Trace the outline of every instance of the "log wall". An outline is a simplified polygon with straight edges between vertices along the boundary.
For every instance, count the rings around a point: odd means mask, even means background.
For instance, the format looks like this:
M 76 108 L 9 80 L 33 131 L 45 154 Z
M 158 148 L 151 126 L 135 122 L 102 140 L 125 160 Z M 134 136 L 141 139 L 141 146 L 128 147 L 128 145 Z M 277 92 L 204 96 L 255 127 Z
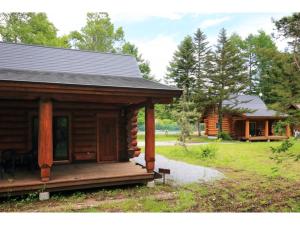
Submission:
M 53 102 L 53 112 L 54 116 L 69 116 L 70 132 L 70 144 L 71 160 L 75 161 L 88 160 L 96 161 L 97 155 L 97 113 L 109 113 L 113 111 L 120 113 L 119 120 L 119 160 L 124 161 L 128 160 L 128 156 L 126 138 L 127 134 L 126 127 L 126 115 L 122 111 L 121 106 L 114 106 L 107 104 L 101 104 L 75 103 L 63 103 Z M 27 152 L 31 150 L 32 146 L 32 119 L 34 116 L 38 116 L 38 101 L 16 101 L 0 100 L 0 151 L 2 150 L 13 149 L 20 152 Z
M 217 124 L 218 122 L 218 116 L 216 113 L 212 112 L 208 114 L 207 115 L 204 121 L 205 125 L 205 134 L 209 136 L 217 136 L 218 132 Z M 224 115 L 223 119 L 222 126 L 224 132 L 228 132 L 230 135 L 232 132 L 232 117 L 229 115 Z

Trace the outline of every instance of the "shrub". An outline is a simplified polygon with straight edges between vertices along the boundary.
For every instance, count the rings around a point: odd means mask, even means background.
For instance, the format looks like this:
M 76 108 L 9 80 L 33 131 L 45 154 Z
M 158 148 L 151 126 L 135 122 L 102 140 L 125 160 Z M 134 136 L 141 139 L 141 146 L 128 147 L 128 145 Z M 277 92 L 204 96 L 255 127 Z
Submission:
M 205 145 L 201 147 L 201 150 L 200 157 L 205 159 L 208 158 L 215 158 L 217 150 L 217 147 L 214 145 Z
M 229 133 L 225 132 L 221 132 L 218 134 L 218 138 L 224 140 L 232 140 L 231 135 L 230 137 Z

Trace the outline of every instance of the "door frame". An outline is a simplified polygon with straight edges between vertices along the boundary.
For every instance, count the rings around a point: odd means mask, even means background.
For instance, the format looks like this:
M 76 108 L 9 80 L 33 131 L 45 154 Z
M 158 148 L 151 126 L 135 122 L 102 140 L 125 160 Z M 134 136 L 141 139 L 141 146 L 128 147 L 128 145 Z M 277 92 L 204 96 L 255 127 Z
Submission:
M 97 143 L 97 150 L 96 155 L 97 163 L 116 162 L 119 160 L 119 111 L 113 111 L 107 110 L 109 111 L 102 112 L 98 112 L 97 115 L 97 128 L 96 134 L 97 132 L 97 139 L 96 137 Z M 100 154 L 100 133 L 99 120 L 104 119 L 106 118 L 115 118 L 116 120 L 116 160 L 110 161 L 101 161 Z

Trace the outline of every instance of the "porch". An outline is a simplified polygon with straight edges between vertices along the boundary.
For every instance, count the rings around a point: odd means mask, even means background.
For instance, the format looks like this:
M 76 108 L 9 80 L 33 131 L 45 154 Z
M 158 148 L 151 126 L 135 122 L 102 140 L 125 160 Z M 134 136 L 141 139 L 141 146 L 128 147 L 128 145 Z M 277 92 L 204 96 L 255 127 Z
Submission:
M 14 177 L 6 175 L 3 179 L 0 180 L 0 195 L 14 194 L 18 194 L 30 191 L 56 191 L 76 189 L 81 189 L 114 185 L 137 183 L 143 183 L 153 179 L 154 177 L 154 172 L 149 172 L 144 168 L 132 162 L 99 163 L 89 162 L 84 163 L 64 164 L 51 166 L 51 179 L 46 182 L 41 181 L 40 176 L 39 178 L 40 171 L 38 170 L 32 172 L 24 170 L 17 170 Z
M 234 132 L 237 138 L 238 139 L 246 141 L 272 141 L 288 139 L 291 135 L 291 130 L 289 125 L 286 125 L 285 130 L 279 133 L 275 132 L 274 127 L 275 123 L 280 119 L 274 118 L 245 118 L 247 119 L 238 120 L 234 121 Z

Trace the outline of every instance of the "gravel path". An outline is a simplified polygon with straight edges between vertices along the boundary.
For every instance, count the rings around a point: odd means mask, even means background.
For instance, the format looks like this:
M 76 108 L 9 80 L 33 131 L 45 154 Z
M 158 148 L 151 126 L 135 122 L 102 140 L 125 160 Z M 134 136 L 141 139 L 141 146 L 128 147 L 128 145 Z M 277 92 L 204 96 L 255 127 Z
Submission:
M 156 154 L 155 171 L 158 171 L 158 168 L 170 169 L 171 173 L 170 175 L 166 175 L 166 179 L 168 183 L 179 184 L 185 184 L 195 182 L 206 182 L 224 178 L 225 176 L 221 173 L 218 170 L 206 167 L 193 165 L 183 162 L 171 160 L 161 155 Z M 140 154 L 140 156 L 132 160 L 140 164 L 145 165 L 144 154 Z

